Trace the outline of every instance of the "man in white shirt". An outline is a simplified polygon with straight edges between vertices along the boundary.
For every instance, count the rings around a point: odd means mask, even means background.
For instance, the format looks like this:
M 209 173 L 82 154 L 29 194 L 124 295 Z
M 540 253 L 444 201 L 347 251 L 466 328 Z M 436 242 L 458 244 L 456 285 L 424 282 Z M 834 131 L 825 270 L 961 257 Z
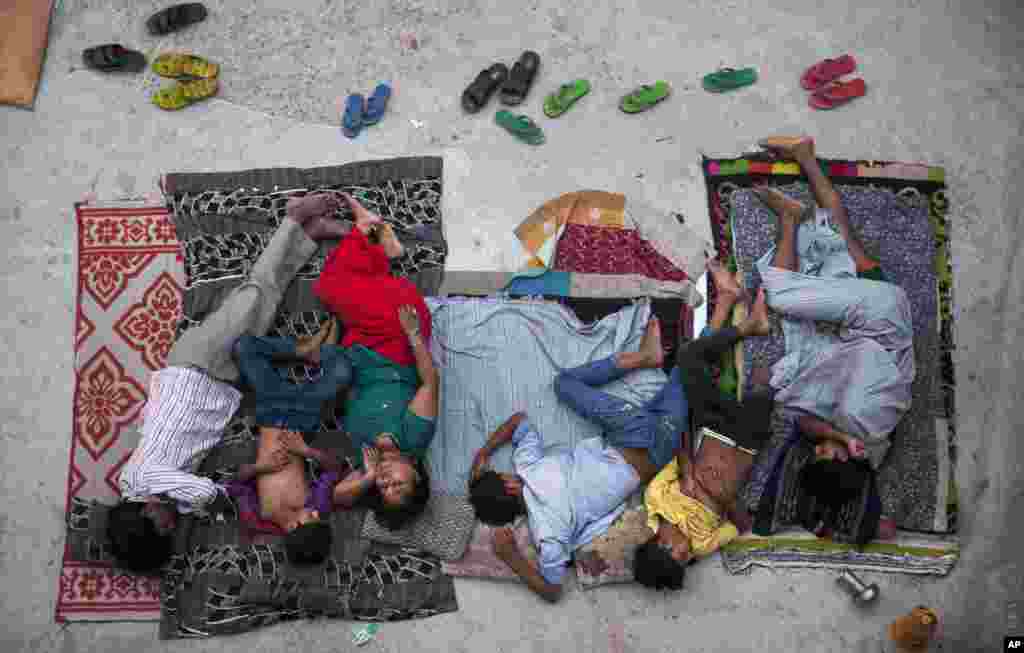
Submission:
M 341 238 L 348 230 L 339 222 L 329 217 L 341 205 L 330 194 L 317 194 L 289 201 L 286 216 L 253 266 L 247 279 L 226 297 L 219 308 L 178 340 L 168 355 L 167 366 L 151 375 L 149 399 L 143 413 L 141 441 L 120 473 L 119 486 L 123 501 L 111 510 L 107 531 L 115 558 L 121 566 L 136 571 L 157 571 L 171 556 L 171 534 L 176 524 L 177 512 L 202 511 L 223 489 L 210 479 L 192 474 L 209 450 L 221 440 L 223 430 L 240 404 L 241 394 L 232 384 L 239 380 L 239 371 L 233 358 L 233 348 L 240 335 L 264 335 L 273 322 L 284 291 L 317 248 L 316 240 Z M 273 470 L 245 464 L 238 474 L 243 481 Z

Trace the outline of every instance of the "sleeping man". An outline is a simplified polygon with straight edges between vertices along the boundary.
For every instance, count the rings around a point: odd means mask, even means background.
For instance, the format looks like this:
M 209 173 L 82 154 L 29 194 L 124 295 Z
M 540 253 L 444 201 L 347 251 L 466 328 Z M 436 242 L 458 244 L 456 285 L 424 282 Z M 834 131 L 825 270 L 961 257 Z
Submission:
M 555 382 L 556 395 L 576 411 L 603 426 L 603 436 L 582 441 L 572 451 L 544 454 L 541 436 L 521 412 L 499 427 L 476 455 L 470 477 L 470 499 L 480 521 L 499 527 L 525 512 L 539 557 L 539 568 L 535 568 L 516 547 L 510 528 L 496 529 L 494 543 L 496 553 L 540 596 L 551 603 L 559 599 L 563 577 L 575 551 L 606 531 L 623 510 L 626 499 L 665 466 L 680 449 L 688 413 L 681 369 L 674 369 L 666 385 L 642 408 L 600 391 L 598 387 L 640 368 L 661 368 L 664 357 L 657 318 L 651 318 L 638 352 L 624 352 L 560 373 Z M 514 474 L 499 474 L 486 469 L 491 453 L 509 441 L 514 444 Z M 753 332 L 760 316 L 767 320 L 763 301 L 741 329 Z
M 798 414 L 800 430 L 815 443 L 815 461 L 802 472 L 801 488 L 828 504 L 855 494 L 883 460 L 890 445 L 890 434 L 910 408 L 915 368 L 911 306 L 903 289 L 887 280 L 878 262 L 869 257 L 851 226 L 845 206 L 816 159 L 813 140 L 808 137 L 772 137 L 761 142 L 765 148 L 800 163 L 820 206 L 811 222 L 800 203 L 768 188 L 757 194 L 779 216 L 778 244 L 757 263 L 770 308 L 782 314 L 787 354 L 773 366 L 770 384 L 776 391 L 775 400 Z M 817 332 L 815 321 L 831 322 L 839 326 L 838 336 Z M 878 536 L 893 536 L 895 525 L 883 515 Z
M 245 334 L 262 335 L 271 327 L 283 294 L 299 269 L 317 250 L 317 240 L 337 238 L 346 232 L 343 224 L 328 217 L 336 209 L 332 199 L 320 194 L 289 201 L 287 215 L 251 269 L 248 278 L 225 298 L 220 307 L 200 324 L 187 332 L 171 347 L 165 368 L 153 373 L 141 426 L 142 440 L 120 472 L 119 485 L 122 500 L 110 513 L 107 530 L 113 554 L 120 566 L 138 572 L 153 572 L 161 568 L 171 556 L 171 543 L 178 512 L 203 511 L 225 489 L 208 478 L 193 473 L 209 451 L 221 440 L 223 430 L 239 406 L 241 394 L 233 385 L 240 375 L 232 356 L 237 339 Z M 250 467 L 242 470 L 244 475 L 257 471 Z

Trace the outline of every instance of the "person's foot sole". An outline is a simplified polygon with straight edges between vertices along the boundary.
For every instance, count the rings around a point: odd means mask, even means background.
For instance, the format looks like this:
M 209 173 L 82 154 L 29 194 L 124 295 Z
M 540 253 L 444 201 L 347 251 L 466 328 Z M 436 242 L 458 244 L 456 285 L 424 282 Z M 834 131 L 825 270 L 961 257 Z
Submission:
M 788 159 L 795 160 L 799 160 L 803 158 L 809 158 L 813 159 L 815 155 L 814 148 L 814 142 L 812 138 L 808 136 L 774 136 L 758 140 L 758 145 L 776 154 Z
M 324 240 L 341 239 L 350 232 L 349 227 L 340 221 L 324 216 L 318 216 L 311 219 L 307 220 L 303 227 L 307 235 L 314 241 Z
M 644 354 L 648 364 L 653 368 L 657 368 L 663 365 L 665 355 L 662 345 L 661 339 L 660 322 L 657 317 L 652 317 L 649 321 L 639 349 L 640 352 Z
M 784 220 L 791 220 L 799 222 L 804 218 L 805 212 L 805 208 L 803 204 L 788 197 L 776 189 L 768 187 L 756 188 L 754 193 L 780 218 Z

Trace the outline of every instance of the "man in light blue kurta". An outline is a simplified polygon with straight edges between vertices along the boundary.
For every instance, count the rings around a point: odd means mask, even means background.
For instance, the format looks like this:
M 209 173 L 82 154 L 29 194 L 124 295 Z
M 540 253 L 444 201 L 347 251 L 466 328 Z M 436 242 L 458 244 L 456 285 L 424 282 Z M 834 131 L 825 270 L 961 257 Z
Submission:
M 806 138 L 795 145 L 774 148 L 801 162 L 821 207 L 808 222 L 800 204 L 768 189 L 758 193 L 780 216 L 779 242 L 757 264 L 771 308 L 782 314 L 787 354 L 773 366 L 770 384 L 776 390 L 775 401 L 812 419 L 799 422 L 809 436 L 841 445 L 840 458 L 865 456 L 875 469 L 881 463 L 889 447 L 889 435 L 911 406 L 911 387 L 915 374 L 911 309 L 904 290 L 886 281 L 879 264 L 868 257 L 851 229 L 839 196 L 817 166 L 812 143 Z M 835 322 L 839 327 L 838 334 L 820 333 L 814 322 Z

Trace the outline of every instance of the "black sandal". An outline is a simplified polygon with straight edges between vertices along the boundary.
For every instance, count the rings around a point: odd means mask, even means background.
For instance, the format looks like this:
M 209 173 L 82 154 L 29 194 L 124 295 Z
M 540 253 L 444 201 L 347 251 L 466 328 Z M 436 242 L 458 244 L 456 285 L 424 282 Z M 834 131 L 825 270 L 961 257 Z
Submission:
M 159 36 L 172 32 L 202 21 L 207 17 L 207 10 L 202 3 L 186 3 L 168 7 L 152 15 L 146 22 L 147 28 L 152 35 Z
M 471 84 L 467 87 L 462 95 L 462 107 L 468 113 L 475 113 L 480 111 L 487 103 L 494 91 L 507 80 L 509 73 L 507 66 L 501 63 L 496 63 L 488 69 L 482 70 Z
M 82 54 L 83 63 L 89 68 L 103 72 L 130 72 L 134 73 L 141 72 L 146 66 L 145 56 L 140 52 L 129 50 L 118 44 L 105 44 L 85 49 Z
M 500 93 L 500 101 L 507 106 L 513 106 L 523 103 L 531 87 L 540 63 L 540 56 L 535 51 L 525 51 L 514 65 L 508 78 L 502 87 Z

